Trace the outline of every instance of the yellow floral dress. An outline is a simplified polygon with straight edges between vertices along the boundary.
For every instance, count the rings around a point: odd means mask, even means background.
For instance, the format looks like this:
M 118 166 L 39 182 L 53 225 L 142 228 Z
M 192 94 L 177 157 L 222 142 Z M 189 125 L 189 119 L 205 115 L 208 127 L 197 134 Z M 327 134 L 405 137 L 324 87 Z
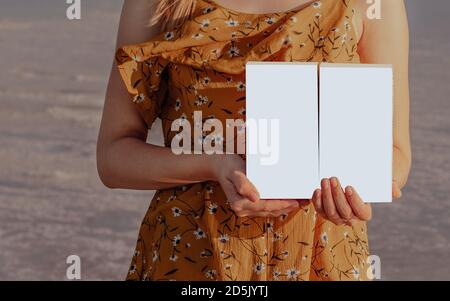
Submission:
M 292 11 L 282 13 L 252 14 L 233 11 L 209 0 L 197 0 L 195 12 L 191 19 L 178 28 L 163 33 L 146 43 L 123 47 L 117 51 L 116 60 L 125 84 L 148 127 L 159 117 L 162 121 L 166 146 L 170 147 L 172 139 L 177 133 L 171 131 L 172 122 L 178 119 L 192 121 L 194 111 L 202 111 L 203 121 L 214 117 L 220 120 L 245 118 L 245 66 L 247 61 L 282 61 L 358 63 L 357 39 L 353 21 L 355 13 L 352 0 L 321 0 Z M 207 182 L 158 191 L 152 201 L 141 226 L 134 256 L 127 276 L 127 280 L 350 280 L 365 279 L 369 266 L 367 259 L 369 254 L 366 224 L 361 222 L 353 226 L 336 226 L 317 215 L 312 205 L 278 218 L 237 217 L 227 203 L 227 199 L 218 183 Z M 274 110 L 278 104 L 274 98 Z

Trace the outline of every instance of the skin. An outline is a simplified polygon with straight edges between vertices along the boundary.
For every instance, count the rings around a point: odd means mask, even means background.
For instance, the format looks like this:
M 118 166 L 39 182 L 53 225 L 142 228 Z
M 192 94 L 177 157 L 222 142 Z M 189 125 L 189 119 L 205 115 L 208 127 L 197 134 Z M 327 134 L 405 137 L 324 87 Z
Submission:
M 318 214 L 337 225 L 350 224 L 357 220 L 369 221 L 372 216 L 371 204 L 365 204 L 354 187 L 342 187 L 337 178 L 323 179 L 320 188 L 314 192 L 311 200 L 261 200 L 256 188 L 245 176 L 245 162 L 237 155 L 176 155 L 168 148 L 146 144 L 147 128 L 124 86 L 117 70 L 117 66 L 113 62 L 107 91 L 97 149 L 97 162 L 100 178 L 107 187 L 114 189 L 154 190 L 165 189 L 182 185 L 210 181 L 219 182 L 225 193 L 232 209 L 240 216 L 279 216 L 293 211 L 312 202 Z M 411 153 L 409 127 L 409 94 L 408 71 L 409 39 L 407 18 L 403 1 L 384 1 L 382 7 L 382 20 L 371 21 L 364 17 L 367 7 L 366 0 L 359 0 L 356 7 L 357 21 L 355 25 L 360 33 L 358 49 L 362 63 L 392 64 L 394 68 L 395 89 L 394 117 L 393 180 L 392 191 L 394 199 L 401 197 L 401 190 L 406 184 L 411 165 Z M 160 32 L 158 26 L 150 27 L 146 26 L 152 14 L 149 8 L 149 0 L 125 0 L 118 33 L 117 46 L 141 43 L 150 39 Z M 264 13 L 288 10 L 306 4 L 312 1 L 287 0 L 283 1 L 261 0 L 216 0 L 219 5 L 238 11 L 252 13 Z

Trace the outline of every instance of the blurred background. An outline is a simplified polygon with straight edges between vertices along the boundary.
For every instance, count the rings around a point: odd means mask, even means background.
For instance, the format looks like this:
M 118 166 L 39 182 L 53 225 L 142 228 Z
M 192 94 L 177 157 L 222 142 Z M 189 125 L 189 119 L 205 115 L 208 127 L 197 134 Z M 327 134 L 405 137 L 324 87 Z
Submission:
M 121 280 L 125 277 L 134 248 L 139 226 L 151 199 L 152 192 L 111 191 L 103 187 L 96 173 L 95 147 L 107 79 L 114 53 L 116 33 L 122 0 L 82 0 L 82 21 L 69 21 L 66 17 L 66 0 L 0 0 L 0 280 L 66 280 L 66 257 L 74 253 L 82 258 L 82 280 Z M 411 28 L 411 121 L 413 144 L 413 170 L 402 200 L 391 205 L 376 205 L 369 232 L 371 251 L 382 259 L 382 280 L 450 280 L 450 99 L 450 38 L 450 2 L 446 0 L 406 0 Z M 157 126 L 153 134 L 157 136 Z

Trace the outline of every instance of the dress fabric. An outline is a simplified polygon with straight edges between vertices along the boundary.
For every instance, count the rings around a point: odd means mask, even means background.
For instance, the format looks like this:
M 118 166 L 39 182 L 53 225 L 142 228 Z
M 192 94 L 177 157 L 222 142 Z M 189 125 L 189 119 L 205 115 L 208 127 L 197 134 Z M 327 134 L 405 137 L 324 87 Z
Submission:
M 357 40 L 353 19 L 355 13 L 352 0 L 322 0 L 291 11 L 281 13 L 253 14 L 234 11 L 209 0 L 198 0 L 193 17 L 179 27 L 162 33 L 151 41 L 118 49 L 116 56 L 118 67 L 125 84 L 148 127 L 158 118 L 162 120 L 165 144 L 168 148 L 177 133 L 171 131 L 172 121 L 193 121 L 193 111 L 201 111 L 203 120 L 217 118 L 223 122 L 227 119 L 245 119 L 245 64 L 249 61 L 284 61 L 358 63 Z M 369 249 L 366 224 L 360 221 L 353 226 L 336 226 L 317 215 L 312 204 L 282 217 L 274 218 L 237 217 L 231 209 L 219 184 L 214 182 L 207 182 L 157 191 L 143 220 L 127 280 L 361 280 L 367 278 Z M 219 135 L 214 138 L 216 143 L 227 143 Z M 275 111 L 278 103 L 274 98 L 273 105 Z M 341 89 L 352 89 L 350 83 Z

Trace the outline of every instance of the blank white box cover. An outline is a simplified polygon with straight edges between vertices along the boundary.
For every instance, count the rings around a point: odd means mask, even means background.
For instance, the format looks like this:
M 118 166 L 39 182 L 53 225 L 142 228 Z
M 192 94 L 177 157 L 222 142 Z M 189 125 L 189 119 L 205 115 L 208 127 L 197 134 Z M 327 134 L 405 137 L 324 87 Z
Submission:
M 364 201 L 374 203 L 392 201 L 392 160 L 393 140 L 392 136 L 393 118 L 393 78 L 391 66 L 373 65 L 357 65 L 321 64 L 320 73 L 320 145 L 320 178 L 335 176 L 339 178 L 343 186 L 350 185 L 356 189 Z
M 319 171 L 318 156 L 318 67 L 316 63 L 252 62 L 247 64 L 246 73 L 246 120 L 279 120 L 279 161 L 272 165 L 262 165 L 260 160 L 268 156 L 258 153 L 252 154 L 248 151 L 256 145 L 248 126 L 246 131 L 247 167 L 247 176 L 255 185 L 263 199 L 309 199 L 313 192 L 317 188 Z

